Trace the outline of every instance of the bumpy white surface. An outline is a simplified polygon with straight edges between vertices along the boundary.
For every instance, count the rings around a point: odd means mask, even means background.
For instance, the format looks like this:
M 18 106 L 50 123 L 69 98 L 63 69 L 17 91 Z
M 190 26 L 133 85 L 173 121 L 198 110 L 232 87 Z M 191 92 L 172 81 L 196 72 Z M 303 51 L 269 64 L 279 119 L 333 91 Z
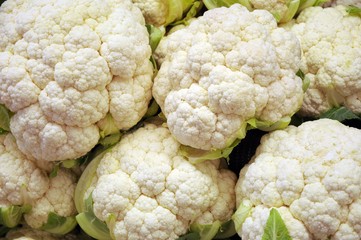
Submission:
M 361 191 L 361 130 L 348 127 L 335 120 L 323 119 L 317 121 L 307 122 L 298 127 L 290 126 L 286 129 L 273 132 L 264 136 L 251 162 L 242 169 L 236 186 L 237 204 L 245 201 L 253 205 L 253 212 L 246 220 L 238 234 L 244 239 L 260 239 L 271 208 L 285 209 L 280 212 L 293 239 L 361 239 L 360 211 Z
M 139 128 L 134 132 L 124 136 L 118 144 L 109 152 L 104 155 L 97 168 L 96 181 L 92 180 L 94 189 L 92 193 L 94 204 L 94 214 L 105 223 L 111 216 L 115 221 L 108 225 L 116 239 L 175 239 L 186 233 L 192 223 L 210 224 L 217 220 L 224 222 L 230 219 L 235 207 L 235 194 L 234 189 L 236 181 L 236 175 L 229 170 L 219 168 L 220 160 L 208 161 L 195 165 L 189 162 L 179 154 L 179 144 L 172 136 L 167 128 L 148 123 L 145 127 Z
M 135 125 L 145 113 L 151 97 L 152 78 L 153 70 L 149 60 L 151 53 L 145 22 L 140 10 L 127 0 L 88 1 L 82 0 L 20 1 L 9 0 L 4 3 L 0 9 L 0 102 L 15 113 L 10 126 L 20 148 L 28 157 L 49 161 L 77 158 L 88 152 L 97 142 L 100 135 L 96 124 L 109 113 L 114 119 L 117 128 L 126 130 Z
M 249 11 L 240 5 L 236 4 L 229 8 L 218 8 L 207 11 L 204 15 L 192 21 L 190 25 L 171 34 L 167 37 L 162 39 L 156 51 L 156 58 L 160 64 L 160 69 L 154 81 L 153 95 L 167 119 L 168 127 L 177 140 L 186 145 L 204 150 L 223 149 L 240 136 L 241 129 L 245 126 L 246 121 L 253 118 L 270 123 L 276 122 L 295 113 L 301 105 L 303 96 L 301 79 L 295 75 L 299 68 L 301 54 L 299 41 L 293 33 L 277 27 L 276 21 L 268 11 L 262 10 Z

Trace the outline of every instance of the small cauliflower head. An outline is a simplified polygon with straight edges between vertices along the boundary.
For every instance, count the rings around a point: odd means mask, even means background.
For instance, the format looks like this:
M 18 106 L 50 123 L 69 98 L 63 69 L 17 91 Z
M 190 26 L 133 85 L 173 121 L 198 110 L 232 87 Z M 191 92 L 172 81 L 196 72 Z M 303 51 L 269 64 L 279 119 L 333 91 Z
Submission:
M 277 27 L 277 23 L 271 14 L 264 10 L 257 10 L 250 12 L 239 4 L 235 4 L 229 8 L 223 7 L 210 10 L 200 17 L 192 21 L 189 26 L 176 31 L 162 39 L 155 53 L 157 61 L 161 64 L 160 69 L 154 80 L 153 95 L 167 119 L 167 124 L 171 132 L 180 143 L 202 150 L 223 149 L 227 147 L 238 138 L 244 138 L 247 121 L 255 120 L 269 126 L 283 119 L 287 119 L 295 113 L 301 105 L 303 97 L 302 80 L 295 74 L 299 69 L 301 54 L 299 42 L 293 33 Z
M 337 121 L 328 119 L 321 119 L 304 123 L 298 127 L 290 126 L 284 130 L 278 130 L 266 135 L 261 139 L 261 143 L 250 163 L 241 169 L 236 188 L 237 207 L 249 206 L 251 211 L 237 232 L 244 239 L 261 240 L 264 232 L 264 228 L 271 208 L 277 208 L 287 227 L 290 235 L 294 239 L 306 240 L 317 239 L 361 239 L 361 233 L 361 149 L 361 130 L 346 126 Z
M 128 0 L 85 1 L 81 0 L 21 1 L 8 0 L 0 7 L 0 102 L 15 114 L 10 123 L 10 130 L 14 134 L 20 150 L 30 158 L 39 160 L 52 161 L 78 158 L 88 152 L 98 141 L 101 136 L 108 134 L 104 129 L 127 130 L 136 124 L 144 115 L 150 102 L 153 70 L 150 62 L 151 50 L 149 43 L 149 37 L 141 11 Z
M 12 206 L 23 207 L 27 210 L 18 213 L 20 214 L 24 213 L 24 217 L 27 224 L 33 228 L 41 228 L 46 224 L 50 213 L 53 213 L 60 217 L 69 218 L 68 223 L 74 224 L 76 211 L 73 199 L 76 185 L 76 176 L 69 170 L 59 169 L 57 176 L 49 178 L 48 173 L 37 165 L 36 163 L 27 159 L 25 155 L 21 153 L 16 144 L 15 139 L 10 133 L 5 135 L 0 135 L 0 208 L 10 209 Z M 67 231 L 70 231 L 75 225 L 70 225 Z
M 87 181 L 92 183 L 84 196 L 84 200 L 92 193 L 93 211 L 96 217 L 106 223 L 114 239 L 176 239 L 187 232 L 191 224 L 212 224 L 216 221 L 225 222 L 229 220 L 235 208 L 235 194 L 234 189 L 236 181 L 236 175 L 229 170 L 220 168 L 220 160 L 207 161 L 194 165 L 178 153 L 180 145 L 172 136 L 167 128 L 153 123 L 147 123 L 146 125 L 124 136 L 121 141 L 102 157 L 96 168 L 96 175 Z M 86 168 L 84 176 L 88 174 Z
M 326 8 L 316 7 L 307 8 L 300 14 L 296 21 L 286 25 L 289 28 L 295 33 L 300 40 L 303 52 L 301 69 L 305 75 L 310 81 L 310 86 L 306 92 L 303 104 L 299 113 L 304 116 L 317 117 L 323 113 L 335 107 L 345 106 L 356 114 L 361 114 L 361 17 L 350 15 L 346 12 L 346 6 L 339 6 Z

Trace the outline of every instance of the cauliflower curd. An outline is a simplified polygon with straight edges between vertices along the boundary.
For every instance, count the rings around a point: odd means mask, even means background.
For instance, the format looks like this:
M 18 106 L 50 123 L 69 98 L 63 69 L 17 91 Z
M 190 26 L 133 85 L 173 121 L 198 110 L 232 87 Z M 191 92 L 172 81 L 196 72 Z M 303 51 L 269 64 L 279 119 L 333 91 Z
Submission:
M 180 145 L 172 136 L 167 128 L 161 126 L 157 123 L 147 123 L 146 125 L 124 136 L 119 143 L 101 157 L 95 167 L 89 165 L 82 176 L 77 187 L 77 194 L 83 195 L 76 198 L 78 212 L 86 210 L 82 206 L 84 201 L 91 195 L 93 202 L 92 210 L 98 219 L 106 223 L 113 239 L 137 239 L 141 240 L 148 239 L 176 239 L 187 232 L 192 224 L 212 224 L 217 221 L 224 222 L 229 220 L 235 208 L 235 196 L 234 189 L 236 181 L 236 175 L 232 172 L 221 167 L 220 160 L 208 161 L 194 165 L 178 153 Z M 81 225 L 86 232 L 93 227 L 89 224 Z
M 229 8 L 222 7 L 206 11 L 204 15 L 192 21 L 189 26 L 174 32 L 162 39 L 155 53 L 157 61 L 161 64 L 160 69 L 154 80 L 153 95 L 165 115 L 169 129 L 178 141 L 185 145 L 204 150 L 223 149 L 229 146 L 235 139 L 244 137 L 247 121 L 254 119 L 266 125 L 271 125 L 293 115 L 301 106 L 303 97 L 302 80 L 295 74 L 299 69 L 301 57 L 300 45 L 296 37 L 293 33 L 277 27 L 277 22 L 270 13 L 264 10 L 257 10 L 250 12 L 239 4 L 235 4 Z
M 126 130 L 135 125 L 146 112 L 151 96 L 153 68 L 149 59 L 151 55 L 151 48 L 149 44 L 149 37 L 141 11 L 128 0 L 86 0 L 16 1 L 10 0 L 3 3 L 0 10 L 0 102 L 16 114 L 11 118 L 10 129 L 16 139 L 20 150 L 29 157 L 39 160 L 52 161 L 77 158 L 89 152 L 99 140 L 100 134 L 97 124 L 104 127 L 107 113 L 111 115 L 112 123 L 119 129 Z
M 290 235 L 294 240 L 329 239 L 343 239 L 356 240 L 361 238 L 361 130 L 354 128 L 348 127 L 337 121 L 328 119 L 323 119 L 303 123 L 300 127 L 290 126 L 284 130 L 278 130 L 268 134 L 263 137 L 254 157 L 241 171 L 236 187 L 237 205 L 251 206 L 251 210 L 238 232 L 243 240 L 257 240 L 261 239 L 268 216 L 272 207 L 277 208 L 287 227 Z

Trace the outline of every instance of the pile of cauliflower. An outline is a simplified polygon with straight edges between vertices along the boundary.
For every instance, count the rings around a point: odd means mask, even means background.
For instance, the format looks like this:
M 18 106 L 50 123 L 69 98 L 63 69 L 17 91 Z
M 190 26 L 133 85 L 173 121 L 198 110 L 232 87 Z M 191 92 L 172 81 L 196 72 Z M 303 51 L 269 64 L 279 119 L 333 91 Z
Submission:
M 361 6 L 359 1 L 347 0 L 277 0 L 269 1 L 247 0 L 171 0 L 6 0 L 1 3 L 0 12 L 0 239 L 84 239 L 115 240 L 218 239 L 271 240 L 285 239 L 304 240 L 361 240 Z M 255 140 L 254 131 L 261 135 Z

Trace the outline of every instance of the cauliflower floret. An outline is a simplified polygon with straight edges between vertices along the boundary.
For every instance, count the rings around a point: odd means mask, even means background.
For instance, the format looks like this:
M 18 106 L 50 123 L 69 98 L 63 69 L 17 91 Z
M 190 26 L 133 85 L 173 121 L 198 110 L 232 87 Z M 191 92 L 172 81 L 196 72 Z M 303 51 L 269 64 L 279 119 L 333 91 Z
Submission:
M 10 127 L 22 152 L 28 157 L 42 161 L 52 161 L 78 158 L 90 151 L 102 136 L 111 134 L 105 131 L 109 118 L 117 130 L 126 130 L 137 124 L 146 112 L 151 98 L 153 68 L 150 61 L 151 49 L 144 18 L 140 10 L 129 1 L 108 0 L 104 1 L 61 0 L 41 1 L 20 1 L 8 0 L 0 7 L 0 82 L 0 104 L 3 104 L 15 114 Z
M 303 96 L 301 79 L 296 74 L 299 68 L 301 57 L 300 45 L 296 37 L 292 33 L 277 27 L 277 23 L 271 14 L 264 10 L 257 10 L 250 12 L 239 4 L 235 4 L 229 8 L 222 7 L 206 11 L 204 15 L 192 21 L 190 25 L 175 32 L 162 39 L 155 53 L 160 69 L 154 80 L 153 95 L 165 115 L 169 129 L 179 142 L 185 145 L 204 150 L 223 149 L 229 146 L 235 139 L 244 137 L 242 135 L 249 120 L 255 119 L 269 125 L 291 116 L 298 110 L 302 103 Z
M 303 104 L 299 114 L 305 116 L 317 117 L 318 116 L 334 107 L 345 106 L 357 114 L 361 113 L 361 103 L 360 99 L 361 83 L 361 71 L 358 70 L 361 68 L 361 18 L 357 16 L 353 16 L 348 14 L 345 6 L 341 5 L 327 8 L 315 7 L 305 9 L 298 17 L 298 18 L 285 26 L 293 31 L 300 40 L 303 52 L 301 69 L 305 75 L 310 81 L 310 85 L 306 92 Z
M 361 193 L 361 152 L 359 147 L 361 143 L 361 130 L 348 127 L 337 121 L 328 119 L 321 119 L 314 121 L 306 122 L 298 127 L 290 126 L 284 130 L 277 130 L 262 137 L 260 145 L 251 161 L 241 170 L 236 187 L 237 206 L 244 202 L 252 206 L 251 215 L 246 219 L 238 233 L 243 239 L 261 239 L 268 216 L 270 208 L 284 209 L 280 213 L 293 239 L 359 239 L 361 235 L 359 220 Z
M 83 200 L 88 199 L 91 193 L 93 204 L 93 211 L 96 217 L 105 222 L 116 239 L 176 239 L 187 232 L 191 224 L 211 224 L 216 221 L 225 222 L 229 220 L 235 208 L 235 195 L 234 188 L 236 181 L 236 175 L 228 169 L 220 169 L 220 159 L 212 161 L 207 161 L 193 165 L 184 157 L 179 152 L 180 145 L 172 136 L 168 129 L 157 123 L 146 123 L 145 126 L 123 136 L 120 142 L 116 145 L 100 159 L 98 166 L 88 168 L 84 171 L 96 171 L 96 173 L 85 173 L 91 178 L 86 180 L 90 190 L 78 190 L 85 192 Z
M 24 213 L 25 222 L 32 228 L 41 228 L 46 224 L 50 213 L 56 214 L 58 216 L 70 219 L 70 224 L 57 233 L 61 234 L 67 232 L 73 229 L 76 224 L 74 217 L 76 213 L 75 205 L 73 201 L 77 178 L 75 174 L 69 170 L 59 169 L 56 176 L 51 178 L 49 177 L 48 164 L 37 165 L 38 161 L 36 163 L 28 159 L 25 155 L 21 153 L 16 144 L 14 137 L 10 133 L 5 135 L 0 135 L 0 167 L 0 208 L 6 208 L 14 206 L 23 207 L 27 209 Z M 17 216 L 10 216 L 11 219 Z M 50 230 L 45 227 L 45 231 Z

